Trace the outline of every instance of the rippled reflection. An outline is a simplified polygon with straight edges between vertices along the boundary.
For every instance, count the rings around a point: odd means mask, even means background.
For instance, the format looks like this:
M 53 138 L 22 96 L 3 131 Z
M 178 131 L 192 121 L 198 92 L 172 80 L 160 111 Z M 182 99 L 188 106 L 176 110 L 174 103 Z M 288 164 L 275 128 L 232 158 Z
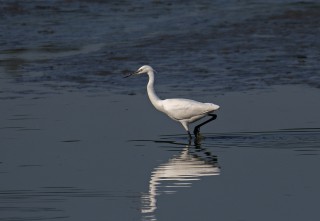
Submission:
M 164 194 L 173 194 L 181 188 L 191 187 L 193 182 L 201 179 L 201 177 L 219 175 L 220 173 L 220 167 L 217 160 L 217 156 L 213 155 L 205 149 L 200 147 L 198 144 L 196 147 L 190 147 L 188 144 L 179 154 L 172 158 L 166 163 L 160 165 L 154 169 L 151 175 L 149 183 L 149 192 L 142 195 L 142 207 L 141 211 L 144 216 L 150 220 L 156 220 L 154 213 L 157 208 L 157 196 Z

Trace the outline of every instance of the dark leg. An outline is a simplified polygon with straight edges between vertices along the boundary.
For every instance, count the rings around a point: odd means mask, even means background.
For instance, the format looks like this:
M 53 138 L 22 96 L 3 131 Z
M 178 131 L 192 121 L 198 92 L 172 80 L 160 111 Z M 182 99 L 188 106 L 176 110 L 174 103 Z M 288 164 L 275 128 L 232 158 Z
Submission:
M 190 131 L 186 131 L 188 132 L 189 140 L 192 140 L 192 137 Z
M 194 128 L 194 134 L 197 138 L 199 136 L 200 132 L 200 127 L 216 119 L 217 117 L 217 115 L 215 114 L 210 114 L 208 115 L 212 117 L 211 118 L 204 122 L 198 125 Z

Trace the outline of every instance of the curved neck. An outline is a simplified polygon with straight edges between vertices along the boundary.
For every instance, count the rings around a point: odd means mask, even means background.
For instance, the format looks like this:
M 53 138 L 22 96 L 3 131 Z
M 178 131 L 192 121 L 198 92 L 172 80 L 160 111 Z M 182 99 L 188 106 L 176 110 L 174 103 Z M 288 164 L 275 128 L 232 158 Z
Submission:
M 156 94 L 154 88 L 154 74 L 153 70 L 149 70 L 151 71 L 148 71 L 149 80 L 147 86 L 147 90 L 149 99 L 156 109 L 161 110 L 162 110 L 161 100 Z

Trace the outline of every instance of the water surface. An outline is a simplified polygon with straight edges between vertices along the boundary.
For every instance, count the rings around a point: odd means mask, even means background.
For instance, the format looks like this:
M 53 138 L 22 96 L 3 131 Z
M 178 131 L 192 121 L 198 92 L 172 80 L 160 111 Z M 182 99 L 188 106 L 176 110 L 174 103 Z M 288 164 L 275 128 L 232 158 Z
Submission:
M 233 220 L 241 219 L 252 220 L 288 219 L 297 220 L 304 218 L 315 221 L 318 216 L 317 201 L 320 193 L 318 188 L 320 180 L 317 171 L 319 164 L 320 130 L 314 125 L 319 125 L 319 118 L 314 119 L 313 115 L 318 113 L 319 105 L 312 100 L 303 102 L 307 109 L 292 110 L 290 99 L 284 104 L 280 96 L 275 101 L 282 103 L 278 108 L 286 113 L 290 123 L 282 124 L 280 120 L 284 115 L 279 116 L 273 115 L 275 121 L 269 122 L 271 118 L 261 118 L 261 109 L 257 108 L 266 100 L 281 95 L 314 94 L 313 99 L 318 100 L 320 95 L 313 90 L 301 88 L 280 88 L 252 94 L 237 93 L 219 97 L 224 110 L 219 113 L 216 120 L 202 129 L 203 140 L 190 143 L 181 126 L 153 109 L 146 96 L 137 96 L 98 94 L 78 92 L 46 95 L 45 99 L 32 96 L 3 100 L 1 132 L 0 174 L 2 182 L 0 186 L 1 220 L 85 220 L 89 219 L 102 220 L 153 220 L 172 219 L 194 220 L 197 216 L 205 220 L 211 220 L 213 216 L 220 219 Z M 234 122 L 234 111 L 227 106 L 240 100 L 246 102 L 251 100 L 252 113 L 239 109 L 241 115 L 240 123 Z M 302 128 L 295 127 L 274 129 L 286 125 L 296 125 Z M 241 122 L 252 120 L 257 124 L 246 124 Z M 304 118 L 296 118 L 297 114 Z
M 302 84 L 317 88 L 320 86 L 318 62 L 320 47 L 319 32 L 320 15 L 319 10 L 320 6 L 318 1 L 295 1 L 291 0 L 273 1 L 199 1 L 195 2 L 177 1 L 170 3 L 159 1 L 147 1 L 138 1 L 61 1 L 2 1 L 0 14 L 1 18 L 0 29 L 5 31 L 0 34 L 0 61 L 2 72 L 2 79 L 23 83 L 34 83 L 59 90 L 61 88 L 89 88 L 93 90 L 101 89 L 121 93 L 136 93 L 145 83 L 140 81 L 123 81 L 119 76 L 135 70 L 143 64 L 150 64 L 159 72 L 158 78 L 168 90 L 177 93 L 186 91 L 209 94 L 230 91 L 241 91 L 264 88 L 274 85 Z M 5 90 L 15 92 L 11 87 Z M 184 79 L 183 85 L 179 82 Z
M 196 1 L 175 1 L 170 3 L 161 1 L 1 1 L 0 7 L 0 132 L 0 220 L 214 220 L 319 220 L 320 178 L 318 174 L 320 145 L 319 40 L 320 6 L 317 1 Z M 202 128 L 203 139 L 189 143 L 182 126 L 153 109 L 145 93 L 146 77 L 122 79 L 122 75 L 130 73 L 143 64 L 151 64 L 157 71 L 157 89 L 160 97 L 185 97 L 207 102 L 215 102 L 221 106 L 216 120 Z

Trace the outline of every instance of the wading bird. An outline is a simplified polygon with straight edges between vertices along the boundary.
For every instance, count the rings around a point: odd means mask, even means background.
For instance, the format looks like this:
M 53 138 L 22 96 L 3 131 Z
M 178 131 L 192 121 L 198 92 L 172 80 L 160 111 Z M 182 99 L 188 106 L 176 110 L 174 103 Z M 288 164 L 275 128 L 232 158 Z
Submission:
M 189 130 L 189 124 L 194 122 L 207 116 L 211 116 L 211 118 L 204 122 L 196 126 L 193 131 L 196 138 L 198 138 L 200 131 L 200 127 L 217 118 L 217 116 L 212 113 L 220 108 L 218 105 L 211 103 L 204 103 L 188 99 L 176 98 L 171 99 L 167 99 L 161 100 L 156 94 L 154 88 L 154 71 L 152 67 L 148 65 L 144 65 L 135 72 L 124 77 L 128 77 L 133 75 L 148 74 L 149 80 L 147 86 L 147 92 L 150 100 L 154 107 L 158 110 L 164 113 L 174 120 L 180 122 L 189 135 L 189 140 L 193 139 Z

